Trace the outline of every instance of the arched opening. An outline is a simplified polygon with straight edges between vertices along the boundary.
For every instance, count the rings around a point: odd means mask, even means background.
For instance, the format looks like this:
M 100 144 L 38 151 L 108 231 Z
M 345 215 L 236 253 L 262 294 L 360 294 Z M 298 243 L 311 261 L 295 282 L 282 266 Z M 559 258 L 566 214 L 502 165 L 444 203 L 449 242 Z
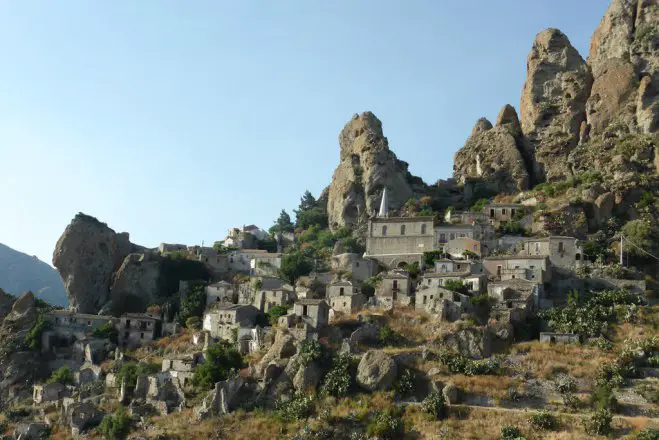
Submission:
M 407 263 L 403 261 L 403 262 L 398 263 L 397 268 L 401 269 L 405 269 L 405 268 L 407 264 Z
M 576 261 L 581 261 L 581 255 L 580 253 L 576 253 L 575 257 Z

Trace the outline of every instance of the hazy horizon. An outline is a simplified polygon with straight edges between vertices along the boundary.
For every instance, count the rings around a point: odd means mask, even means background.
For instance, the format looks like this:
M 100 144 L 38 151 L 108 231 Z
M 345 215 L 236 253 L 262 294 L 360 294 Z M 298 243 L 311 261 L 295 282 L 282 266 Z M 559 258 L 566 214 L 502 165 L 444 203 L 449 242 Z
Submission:
M 0 219 L 0 243 L 50 263 L 56 241 L 78 211 L 94 216 L 118 232 L 128 231 L 134 243 L 153 248 L 161 242 L 196 244 L 223 239 L 229 227 L 253 223 L 267 230 L 283 208 L 292 214 L 306 188 L 316 196 L 328 185 L 339 158 L 338 134 L 353 114 L 371 110 L 380 118 L 391 149 L 428 183 L 451 177 L 453 155 L 463 144 L 477 119 L 483 115 L 493 122 L 500 108 L 509 103 L 519 109 L 519 100 L 526 73 L 526 58 L 536 34 L 549 26 L 561 29 L 585 59 L 592 35 L 609 1 L 475 2 L 419 1 L 412 4 L 394 1 L 320 2 L 281 1 L 274 4 L 202 1 L 187 3 L 149 0 L 141 2 L 88 3 L 80 1 L 7 3 L 0 5 L 0 42 L 7 61 L 0 75 L 0 158 L 5 166 L 0 181 L 5 191 Z

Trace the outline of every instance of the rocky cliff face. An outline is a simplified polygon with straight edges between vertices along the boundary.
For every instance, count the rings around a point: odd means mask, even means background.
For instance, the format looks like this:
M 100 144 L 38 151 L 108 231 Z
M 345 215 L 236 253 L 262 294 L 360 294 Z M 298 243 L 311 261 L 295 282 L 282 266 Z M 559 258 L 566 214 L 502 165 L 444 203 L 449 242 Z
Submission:
M 464 184 L 470 178 L 477 178 L 482 179 L 488 184 L 490 192 L 511 193 L 528 189 L 530 180 L 526 165 L 520 147 L 522 143 L 520 123 L 513 106 L 507 105 L 500 112 L 495 128 L 486 118 L 479 119 L 473 129 L 464 147 L 456 153 L 454 160 L 454 175 L 458 183 Z
M 58 241 L 53 258 L 53 263 L 60 273 L 66 287 L 71 309 L 84 313 L 111 312 L 117 314 L 125 312 L 142 312 L 158 298 L 174 295 L 178 290 L 179 281 L 186 280 L 210 279 L 210 274 L 202 262 L 184 259 L 176 260 L 164 257 L 143 247 L 130 243 L 128 233 L 117 233 L 105 224 L 92 217 L 82 214 L 78 214 L 64 232 Z
M 581 124 L 585 119 L 585 108 L 592 84 L 592 76 L 586 63 L 564 34 L 556 29 L 547 29 L 537 35 L 527 61 L 527 78 L 524 86 L 520 103 L 521 124 L 525 139 L 526 156 L 533 158 L 531 171 L 535 181 L 554 180 L 562 180 L 570 172 L 566 157 L 578 143 Z
M 120 266 L 127 255 L 142 249 L 130 243 L 128 233 L 117 233 L 105 224 L 90 216 L 79 213 L 66 228 L 56 245 L 53 256 L 53 265 L 57 268 L 64 283 L 69 301 L 70 308 L 76 311 L 84 313 L 97 313 L 109 299 L 110 287 L 113 274 Z
M 657 50 L 659 46 L 659 6 L 655 0 L 614 0 L 593 35 L 588 60 L 594 76 L 593 90 L 588 102 L 587 115 L 592 134 L 601 134 L 612 123 L 625 127 L 630 132 L 652 133 L 659 129 L 659 75 L 657 71 L 659 56 Z
M 509 130 L 501 130 L 499 121 L 494 128 L 486 121 L 479 121 L 465 145 L 455 156 L 454 177 L 462 184 L 470 177 L 484 179 L 492 190 L 510 193 L 526 189 L 525 176 L 531 186 L 544 181 L 558 181 L 587 170 L 593 159 L 599 161 L 605 179 L 616 180 L 616 175 L 646 171 L 645 157 L 654 147 L 653 135 L 659 130 L 659 11 L 658 0 L 613 0 L 592 38 L 588 60 L 584 61 L 563 33 L 556 29 L 547 29 L 537 35 L 527 60 L 527 75 L 520 102 L 521 131 L 517 129 L 512 108 L 506 110 Z M 623 141 L 627 144 L 627 150 L 638 147 L 640 166 L 625 164 L 630 160 L 613 147 Z M 623 136 L 641 136 L 634 140 Z M 522 162 L 512 147 L 519 151 Z
M 414 187 L 424 186 L 421 180 L 410 175 L 407 163 L 399 160 L 389 148 L 387 139 L 383 134 L 381 121 L 372 113 L 367 112 L 354 116 L 345 126 L 339 135 L 340 153 L 340 163 L 334 172 L 328 195 L 328 211 L 330 227 L 336 229 L 346 225 L 355 225 L 379 208 L 379 203 L 383 189 L 387 187 L 390 209 L 397 209 L 414 195 Z

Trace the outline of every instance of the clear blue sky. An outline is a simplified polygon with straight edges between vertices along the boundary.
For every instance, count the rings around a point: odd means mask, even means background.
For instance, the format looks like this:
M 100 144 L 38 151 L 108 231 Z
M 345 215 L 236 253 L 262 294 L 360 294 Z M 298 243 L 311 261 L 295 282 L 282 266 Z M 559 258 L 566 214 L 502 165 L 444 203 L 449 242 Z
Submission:
M 161 242 L 199 243 L 222 239 L 230 226 L 254 223 L 267 229 L 282 209 L 293 210 L 305 188 L 317 195 L 328 184 L 339 159 L 338 133 L 354 113 L 371 110 L 381 119 L 392 150 L 410 165 L 410 170 L 428 182 L 451 176 L 453 153 L 461 147 L 478 117 L 494 118 L 504 103 L 518 104 L 525 76 L 526 58 L 535 35 L 547 26 L 562 29 L 585 58 L 591 35 L 607 7 L 607 0 L 510 0 L 450 1 L 446 0 L 216 1 L 115 0 L 111 1 L 20 1 L 0 3 L 0 186 L 0 242 L 50 262 L 57 238 L 78 211 L 95 216 L 118 231 L 129 231 L 134 242 L 151 247 Z

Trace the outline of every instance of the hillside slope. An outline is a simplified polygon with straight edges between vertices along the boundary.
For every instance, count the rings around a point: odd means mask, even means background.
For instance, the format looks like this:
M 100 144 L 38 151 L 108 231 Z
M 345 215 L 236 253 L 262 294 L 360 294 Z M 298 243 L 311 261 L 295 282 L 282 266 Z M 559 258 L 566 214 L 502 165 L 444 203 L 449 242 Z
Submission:
M 68 304 L 63 282 L 55 269 L 34 256 L 30 256 L 0 243 L 0 288 L 9 293 L 16 295 L 26 291 L 32 291 L 38 297 L 54 305 L 64 306 Z

